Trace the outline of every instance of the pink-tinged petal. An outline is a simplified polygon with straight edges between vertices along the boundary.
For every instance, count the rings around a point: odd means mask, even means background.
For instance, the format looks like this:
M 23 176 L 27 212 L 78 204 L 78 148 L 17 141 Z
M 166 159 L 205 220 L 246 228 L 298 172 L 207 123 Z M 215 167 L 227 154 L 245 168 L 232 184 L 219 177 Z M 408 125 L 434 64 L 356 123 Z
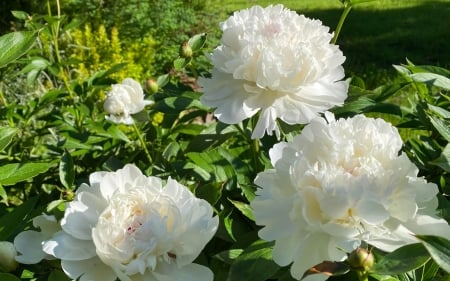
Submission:
M 16 256 L 16 260 L 21 263 L 26 264 L 35 264 L 39 262 L 48 255 L 43 251 L 41 244 L 44 238 L 41 232 L 33 231 L 25 231 L 20 233 L 15 237 L 14 241 L 14 245 L 16 249 L 20 254 Z
M 64 260 L 74 260 L 76 261 L 88 259 L 96 256 L 96 251 L 95 246 L 92 241 L 88 240 L 80 240 L 73 237 L 62 231 L 57 233 L 50 239 L 44 242 L 43 247 L 43 251 L 54 256 L 59 259 Z
M 208 268 L 204 266 L 192 263 L 192 264 L 187 265 L 180 268 L 176 268 L 175 266 L 166 266 L 165 264 L 158 267 L 156 271 L 153 274 L 158 281 L 213 281 L 214 277 L 212 271 Z
M 64 217 L 61 221 L 61 225 L 64 231 L 78 239 L 85 240 L 92 240 L 92 229 L 96 224 L 99 216 L 107 206 L 105 201 L 92 193 L 86 192 L 82 192 L 77 195 L 76 200 L 67 204 Z
M 71 278 L 75 280 L 76 279 L 80 281 L 116 281 L 117 276 L 111 268 L 103 263 L 99 258 L 95 257 L 94 258 L 78 261 L 62 260 L 61 263 L 62 268 L 67 275 Z

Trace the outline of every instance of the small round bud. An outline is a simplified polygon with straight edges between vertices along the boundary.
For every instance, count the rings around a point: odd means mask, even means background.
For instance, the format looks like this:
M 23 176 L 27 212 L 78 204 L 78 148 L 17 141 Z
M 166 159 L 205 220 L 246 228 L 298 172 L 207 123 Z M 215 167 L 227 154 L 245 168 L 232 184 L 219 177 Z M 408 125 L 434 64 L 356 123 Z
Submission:
M 148 79 L 146 82 L 146 89 L 150 94 L 154 94 L 158 92 L 159 88 L 159 87 L 158 83 L 154 80 L 152 79 Z
M 348 262 L 352 268 L 356 269 L 357 270 L 368 271 L 373 267 L 374 263 L 374 257 L 372 253 L 366 249 L 362 248 L 357 248 L 357 249 L 350 253 L 348 257 Z
M 13 271 L 17 268 L 18 264 L 15 258 L 17 255 L 16 249 L 12 243 L 7 241 L 0 241 L 0 270 L 4 271 L 5 272 L 9 272 Z
M 193 54 L 193 52 L 191 46 L 189 46 L 188 42 L 185 42 L 181 45 L 179 53 L 180 57 L 185 58 L 191 58 Z

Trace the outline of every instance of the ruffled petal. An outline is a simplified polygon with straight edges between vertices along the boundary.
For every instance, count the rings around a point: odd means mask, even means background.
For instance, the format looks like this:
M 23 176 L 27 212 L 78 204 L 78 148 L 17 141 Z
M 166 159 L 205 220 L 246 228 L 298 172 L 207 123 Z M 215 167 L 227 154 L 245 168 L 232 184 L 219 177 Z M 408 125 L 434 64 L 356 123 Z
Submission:
M 64 260 L 73 260 L 78 261 L 88 259 L 96 256 L 96 250 L 95 246 L 91 240 L 80 240 L 73 237 L 62 231 L 57 233 L 50 239 L 44 242 L 43 247 L 43 251 L 54 256 L 59 259 Z
M 48 255 L 43 251 L 41 243 L 45 239 L 42 233 L 35 231 L 25 231 L 20 233 L 15 237 L 14 241 L 14 245 L 19 255 L 15 257 L 17 261 L 24 264 L 35 264 L 39 262 Z
M 61 265 L 64 272 L 71 278 L 75 280 L 76 279 L 80 281 L 116 281 L 117 276 L 111 268 L 103 263 L 99 258 L 95 257 L 89 259 L 77 261 L 69 260 L 62 260 Z

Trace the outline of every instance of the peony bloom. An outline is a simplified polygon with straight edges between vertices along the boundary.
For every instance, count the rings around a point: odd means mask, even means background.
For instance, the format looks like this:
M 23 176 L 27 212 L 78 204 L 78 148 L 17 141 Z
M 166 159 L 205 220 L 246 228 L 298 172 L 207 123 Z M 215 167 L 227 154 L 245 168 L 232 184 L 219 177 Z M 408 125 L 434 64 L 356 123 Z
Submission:
M 275 240 L 273 259 L 282 266 L 292 263 L 291 273 L 294 278 L 300 279 L 306 270 L 326 260 L 343 260 L 347 256 L 341 249 L 351 252 L 364 241 L 385 251 L 391 251 L 404 245 L 419 242 L 412 234 L 423 234 L 450 237 L 450 228 L 446 221 L 436 217 L 438 187 L 417 176 L 418 170 L 405 154 L 398 154 L 402 146 L 402 141 L 395 127 L 381 119 L 373 119 L 359 115 L 352 118 L 335 120 L 332 114 L 326 113 L 327 121 L 322 118 L 316 118 L 298 135 L 290 142 L 282 142 L 275 145 L 270 151 L 270 157 L 274 168 L 260 173 L 255 180 L 256 184 L 262 188 L 257 191 L 257 196 L 251 204 L 254 210 L 256 224 L 264 226 L 259 233 L 260 238 L 271 241 Z M 325 275 L 315 277 L 325 279 Z
M 210 56 L 213 67 L 211 78 L 200 78 L 199 83 L 203 90 L 201 100 L 206 106 L 215 107 L 215 116 L 224 123 L 235 124 L 260 112 L 260 116 L 251 138 L 260 138 L 267 132 L 270 136 L 274 130 L 279 135 L 279 130 L 276 123 L 277 118 L 289 124 L 305 124 L 321 113 L 335 106 L 342 105 L 347 96 L 348 84 L 344 80 L 344 70 L 342 66 L 345 58 L 337 45 L 330 44 L 333 35 L 329 33 L 329 29 L 318 20 L 312 20 L 287 9 L 280 5 L 264 7 L 257 6 L 234 13 L 230 18 L 221 24 L 223 32 L 221 43 Z
M 196 198 L 186 187 L 171 178 L 164 187 L 162 180 L 156 177 L 146 177 L 135 165 L 126 165 L 123 169 L 113 172 L 98 172 L 90 175 L 90 185 L 82 184 L 77 191 L 75 199 L 67 204 L 64 216 L 61 221 L 62 231 L 57 233 L 43 244 L 44 251 L 60 259 L 63 270 L 71 278 L 83 281 L 113 281 L 118 278 L 122 281 L 198 281 L 213 281 L 213 274 L 207 267 L 192 263 L 215 233 L 218 226 L 218 217 L 213 217 L 213 209 L 206 201 Z
M 106 119 L 116 123 L 133 124 L 133 120 L 131 114 L 138 113 L 143 110 L 145 106 L 154 103 L 151 101 L 144 100 L 144 96 L 142 86 L 136 81 L 130 78 L 125 78 L 121 84 L 116 84 L 112 85 L 112 90 L 108 93 L 105 101 L 103 106 L 105 111 L 110 115 L 105 117 Z
M 51 238 L 53 234 L 61 230 L 61 228 L 55 217 L 43 214 L 38 216 L 33 219 L 33 227 L 40 228 L 40 232 L 32 230 L 28 230 L 20 233 L 15 237 L 14 241 L 14 245 L 16 249 L 20 254 L 16 258 L 17 261 L 24 264 L 34 264 L 39 262 L 44 259 L 54 259 L 54 257 L 45 253 L 42 248 L 44 241 Z

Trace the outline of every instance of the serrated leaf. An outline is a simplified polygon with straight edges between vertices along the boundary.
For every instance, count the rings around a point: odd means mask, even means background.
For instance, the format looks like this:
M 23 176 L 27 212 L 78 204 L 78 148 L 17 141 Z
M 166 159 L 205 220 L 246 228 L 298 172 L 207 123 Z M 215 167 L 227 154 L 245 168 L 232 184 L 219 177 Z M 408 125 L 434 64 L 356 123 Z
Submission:
M 3 151 L 11 142 L 14 137 L 18 131 L 18 129 L 16 128 L 0 128 L 0 151 Z
M 404 273 L 415 269 L 425 264 L 430 258 L 430 256 L 423 245 L 419 243 L 404 246 L 390 253 L 378 260 L 370 271 L 372 273 L 382 275 L 392 275 Z
M 47 171 L 54 164 L 46 163 L 23 163 L 25 164 L 17 163 L 7 164 L 0 167 L 0 184 L 5 185 L 12 185 L 18 182 L 27 180 Z
M 0 241 L 7 240 L 11 234 L 15 233 L 17 228 L 21 227 L 19 222 L 25 222 L 27 217 L 35 208 L 36 204 L 38 200 L 38 197 L 35 197 L 25 202 L 21 205 L 15 208 L 11 212 L 4 215 L 0 218 Z
M 15 32 L 9 33 L 0 37 L 0 68 L 14 61 L 25 54 L 33 46 L 36 37 L 34 32 L 23 31 L 19 32 Z
M 416 237 L 422 241 L 422 243 L 433 259 L 440 267 L 448 273 L 450 273 L 450 240 L 440 237 L 428 235 L 416 235 Z
M 60 161 L 59 168 L 59 175 L 62 185 L 68 189 L 72 189 L 74 183 L 75 177 L 74 163 L 72 158 L 69 152 L 65 151 L 62 156 Z

